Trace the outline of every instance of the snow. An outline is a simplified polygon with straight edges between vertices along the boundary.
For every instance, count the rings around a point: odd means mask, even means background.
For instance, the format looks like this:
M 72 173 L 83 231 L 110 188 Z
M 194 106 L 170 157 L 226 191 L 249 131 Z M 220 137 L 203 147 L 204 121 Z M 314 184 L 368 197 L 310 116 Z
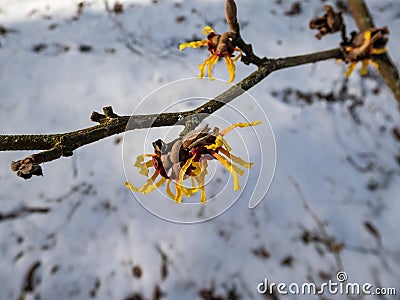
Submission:
M 400 243 L 398 238 L 400 170 L 395 158 L 399 153 L 399 144 L 391 133 L 392 128 L 399 125 L 399 109 L 390 91 L 371 68 L 372 77 L 360 78 L 357 69 L 348 81 L 348 92 L 343 101 L 329 103 L 317 100 L 310 106 L 291 96 L 289 103 L 283 102 L 279 93 L 286 88 L 312 94 L 316 92 L 338 94 L 343 84 L 344 67 L 333 60 L 275 72 L 249 91 L 267 115 L 275 135 L 277 154 L 276 172 L 270 189 L 263 201 L 253 210 L 248 210 L 249 192 L 245 192 L 225 213 L 209 221 L 186 225 L 169 222 L 150 214 L 124 186 L 126 172 L 138 180 L 143 180 L 132 166 L 137 155 L 151 151 L 151 141 L 160 136 L 172 136 L 180 131 L 172 128 L 131 131 L 122 144 L 112 137 L 78 149 L 72 157 L 42 164 L 44 176 L 24 181 L 9 170 L 10 162 L 34 153 L 30 151 L 0 153 L 0 213 L 4 214 L 26 207 L 48 207 L 49 213 L 24 214 L 17 219 L 0 221 L 0 299 L 17 299 L 21 293 L 27 272 L 37 260 L 42 263 L 35 273 L 34 291 L 26 293 L 26 299 L 87 299 L 94 295 L 97 299 L 124 299 L 138 292 L 144 299 L 151 299 L 156 285 L 167 295 L 162 299 L 201 299 L 199 290 L 215 287 L 215 295 L 227 296 L 227 290 L 234 287 L 242 299 L 263 299 L 257 292 L 257 285 L 264 280 L 303 283 L 311 278 L 318 283 L 326 282 L 319 275 L 322 270 L 334 279 L 338 268 L 333 257 L 322 244 L 301 242 L 304 231 L 318 233 L 318 226 L 303 206 L 292 179 L 298 182 L 309 206 L 325 225 L 329 235 L 346 245 L 341 253 L 342 263 L 350 282 L 370 282 L 376 286 L 400 288 Z M 100 111 L 103 106 L 112 105 L 116 114 L 127 115 L 139 108 L 140 113 L 160 113 L 173 103 L 174 95 L 139 105 L 144 98 L 166 84 L 199 75 L 197 67 L 208 55 L 204 50 L 186 49 L 181 54 L 177 49 L 179 43 L 202 37 L 201 28 L 208 24 L 218 32 L 225 30 L 223 1 L 121 1 L 125 11 L 111 19 L 106 13 L 103 0 L 87 1 L 81 14 L 77 15 L 79 1 L 43 0 L 5 0 L 0 3 L 0 25 L 17 31 L 0 37 L 0 134 L 61 133 L 95 125 L 89 119 L 91 111 Z M 322 13 L 323 2 L 302 0 L 302 13 L 290 17 L 285 15 L 293 1 L 257 1 L 237 1 L 243 36 L 260 56 L 281 57 L 335 48 L 339 36 L 328 36 L 318 41 L 307 27 L 308 20 Z M 400 64 L 400 43 L 395 33 L 400 24 L 400 4 L 394 0 L 368 0 L 377 26 L 388 25 L 390 31 L 389 51 L 396 64 Z M 252 130 L 244 127 L 226 138 L 237 152 L 257 164 L 261 160 L 249 139 Z M 227 174 L 218 166 L 215 176 L 224 180 L 207 185 L 207 195 L 215 195 L 223 189 L 223 199 L 232 200 L 238 197 L 230 182 L 223 188 Z M 231 103 L 250 121 L 262 118 L 262 113 L 246 95 Z M 224 127 L 238 116 L 231 110 L 225 108 L 207 122 Z M 372 254 L 367 249 L 377 249 L 377 239 L 363 226 L 367 220 L 379 230 L 383 246 Z M 255 67 L 237 64 L 236 82 L 253 72 Z M 222 61 L 215 66 L 214 77 L 225 80 L 229 78 L 225 65 Z M 360 123 L 350 113 L 351 94 L 365 102 L 354 110 Z M 156 202 L 167 201 L 157 191 L 141 199 Z M 242 181 L 254 186 L 256 170 L 247 171 Z M 127 37 L 142 55 L 133 54 L 123 42 Z M 164 278 L 161 272 L 163 261 L 161 251 L 167 258 L 168 275 Z M 140 266 L 144 273 L 139 279 L 132 275 L 132 266 Z M 254 254 L 254 248 L 268 250 L 269 258 Z M 216 81 L 208 96 L 217 96 L 220 82 Z M 288 256 L 294 257 L 292 265 L 286 266 L 280 261 Z M 48 47 L 37 53 L 32 48 L 42 43 Z M 354 30 L 354 22 L 345 14 L 349 30 Z M 92 51 L 83 52 L 78 49 L 83 45 L 92 46 Z M 180 88 L 178 92 L 187 93 L 193 84 Z M 203 208 L 210 211 L 218 196 Z M 123 25 L 123 32 L 116 26 L 115 19 Z M 178 16 L 186 16 L 182 22 L 175 21 Z

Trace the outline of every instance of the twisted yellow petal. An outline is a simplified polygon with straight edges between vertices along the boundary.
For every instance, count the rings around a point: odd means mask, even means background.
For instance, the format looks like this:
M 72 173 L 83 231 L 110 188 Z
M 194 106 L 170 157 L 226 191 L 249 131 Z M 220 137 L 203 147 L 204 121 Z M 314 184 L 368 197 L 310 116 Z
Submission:
M 207 35 L 215 31 L 209 26 L 205 26 L 202 31 L 204 35 Z
M 175 184 L 176 188 L 176 192 L 175 201 L 179 203 L 181 203 L 182 199 L 182 193 L 187 193 L 191 194 L 184 188 L 183 183 L 183 181 L 185 174 L 187 170 L 190 166 L 194 159 L 194 156 L 189 159 L 188 159 L 184 165 L 181 169 L 179 173 L 178 181 Z
M 371 59 L 370 58 L 369 63 L 373 66 L 378 70 L 379 70 L 379 66 L 376 62 Z
M 233 50 L 241 52 L 235 57 L 231 59 L 235 62 L 241 58 L 243 53 L 241 49 L 240 48 L 236 48 Z
M 242 122 L 236 123 L 227 128 L 220 132 L 221 135 L 223 136 L 227 134 L 232 130 L 237 127 L 243 128 L 244 127 L 254 126 L 263 123 L 259 120 L 249 123 L 244 123 Z
M 235 66 L 233 61 L 229 56 L 225 56 L 226 65 L 229 73 L 230 74 L 230 78 L 228 82 L 228 83 L 232 83 L 235 77 Z
M 369 42 L 371 39 L 371 31 L 367 30 L 366 30 L 364 34 L 364 36 L 365 42 Z
M 199 78 L 205 77 L 204 76 L 206 67 L 208 66 L 208 75 L 212 81 L 213 80 L 215 79 L 212 76 L 212 69 L 215 64 L 218 60 L 218 56 L 211 54 L 204 62 L 202 65 L 198 65 L 199 70 L 200 68 L 200 73 Z
M 175 193 L 176 191 L 175 197 L 174 199 L 176 203 L 181 203 L 182 199 L 182 190 L 180 185 L 176 183 L 175 184 Z
M 233 162 L 238 164 L 246 168 L 250 169 L 252 167 L 253 163 L 250 163 L 245 161 L 240 157 L 234 155 L 230 153 L 230 152 L 223 148 L 218 149 L 226 156 L 232 160 Z
M 212 71 L 213 67 L 216 63 L 218 61 L 219 57 L 215 55 L 213 55 L 211 60 L 209 61 L 208 68 L 208 76 L 210 79 L 211 80 L 215 80 L 215 79 L 212 75 Z
M 370 60 L 366 59 L 364 60 L 362 60 L 362 66 L 360 72 L 361 75 L 364 76 L 368 74 L 367 68 L 368 64 L 368 61 Z
M 165 180 L 164 176 L 157 184 L 153 184 L 159 173 L 157 170 L 152 176 L 151 178 L 147 180 L 145 184 L 140 188 L 138 188 L 134 187 L 131 183 L 127 182 L 126 181 L 125 186 L 135 192 L 140 192 L 144 194 L 147 194 L 152 191 L 156 188 L 162 185 Z
M 208 44 L 208 40 L 202 40 L 200 41 L 193 41 L 188 43 L 184 43 L 179 45 L 179 51 L 181 51 L 186 48 L 188 47 L 193 48 L 198 48 L 202 46 L 207 46 Z
M 225 147 L 227 151 L 231 151 L 232 149 L 227 142 L 223 137 L 222 135 L 217 135 L 216 138 L 215 143 L 207 146 L 205 147 L 210 150 L 215 150 L 220 147 L 225 146 Z
M 240 175 L 244 175 L 243 170 L 239 169 L 238 167 L 233 165 L 227 160 L 223 157 L 217 153 L 213 153 L 213 156 L 223 165 L 224 165 L 227 170 L 232 174 L 234 181 L 234 191 L 239 190 L 241 189 L 239 183 L 238 172 Z
M 377 55 L 382 54 L 386 52 L 387 52 L 387 48 L 372 48 L 371 53 Z
M 168 195 L 171 199 L 175 200 L 175 196 L 172 192 L 170 188 L 171 179 L 168 179 L 167 182 L 166 187 L 166 191 Z
M 201 163 L 197 162 L 198 163 L 194 163 L 194 165 L 199 166 L 201 170 L 200 174 L 196 177 L 195 178 L 201 191 L 201 194 L 200 199 L 201 203 L 206 204 L 206 200 L 205 183 L 205 177 L 207 173 L 207 165 L 208 167 L 207 161 L 208 160 L 204 159 L 200 161 L 202 162 Z
M 182 186 L 182 188 L 181 186 L 183 194 L 187 197 L 189 197 L 196 193 L 198 190 L 198 188 L 197 187 L 187 188 L 186 188 Z
M 349 77 L 352 73 L 354 70 L 356 66 L 357 62 L 352 62 L 348 68 L 347 69 L 345 75 L 346 78 L 350 78 Z
M 147 177 L 148 175 L 149 170 L 147 169 L 152 166 L 154 166 L 153 165 L 152 161 L 144 162 L 145 157 L 151 156 L 153 155 L 144 154 L 138 156 L 134 165 L 134 167 L 138 168 L 140 174 Z
M 149 185 L 146 189 L 141 192 L 145 195 L 151 192 L 155 189 L 160 187 L 166 180 L 166 179 L 167 178 L 163 177 L 155 184 Z
M 213 56 L 211 54 L 207 59 L 206 58 L 204 62 L 201 66 L 199 63 L 198 68 L 200 69 L 200 73 L 199 78 L 200 78 L 204 77 L 205 71 L 206 68 Z

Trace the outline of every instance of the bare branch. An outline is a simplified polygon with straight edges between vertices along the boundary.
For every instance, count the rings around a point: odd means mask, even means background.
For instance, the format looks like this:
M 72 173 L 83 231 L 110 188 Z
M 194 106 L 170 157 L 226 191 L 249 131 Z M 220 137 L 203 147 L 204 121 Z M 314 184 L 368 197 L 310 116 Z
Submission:
M 113 23 L 113 24 L 120 32 L 122 36 L 125 46 L 133 53 L 139 56 L 143 56 L 143 53 L 136 48 L 136 44 L 135 46 L 133 45 L 138 43 L 135 41 L 131 41 L 129 34 L 124 28 L 122 24 L 118 20 L 115 16 L 113 11 L 112 8 L 111 9 L 107 0 L 104 0 L 105 9 L 108 15 L 108 16 Z
M 0 151 L 35 150 L 47 150 L 12 163 L 12 171 L 21 171 L 21 168 L 36 169 L 39 164 L 57 159 L 63 156 L 71 156 L 76 149 L 83 146 L 116 134 L 122 133 L 130 130 L 166 126 L 185 125 L 183 120 L 192 116 L 196 116 L 199 124 L 206 116 L 215 112 L 260 82 L 271 73 L 278 70 L 315 62 L 324 60 L 341 58 L 342 54 L 340 48 L 330 50 L 285 58 L 271 59 L 260 66 L 260 68 L 238 83 L 205 104 L 193 110 L 173 113 L 166 113 L 145 115 L 125 116 L 120 116 L 114 113 L 111 107 L 107 107 L 103 108 L 103 114 L 94 111 L 91 116 L 91 120 L 99 123 L 98 125 L 75 131 L 59 134 L 21 135 L 0 135 Z M 32 175 L 42 175 L 36 174 L 28 173 Z
M 26 273 L 24 280 L 23 285 L 21 289 L 21 293 L 18 298 L 18 300 L 22 300 L 26 299 L 26 295 L 34 292 L 35 289 L 38 283 L 34 281 L 37 274 L 36 274 L 41 265 L 41 261 L 37 260 L 30 266 Z
M 320 233 L 324 243 L 328 250 L 335 258 L 336 264 L 338 271 L 343 270 L 343 266 L 341 257 L 340 252 L 344 246 L 344 244 L 340 242 L 336 242 L 334 238 L 330 236 L 327 230 L 325 225 L 318 216 L 311 208 L 309 205 L 300 185 L 291 175 L 289 178 L 292 182 L 295 188 L 298 193 L 303 206 L 306 212 L 308 213 L 315 223 Z
M 15 210 L 5 213 L 0 212 L 0 221 L 12 220 L 26 216 L 32 214 L 45 214 L 49 212 L 51 208 L 45 207 L 25 207 L 25 206 Z

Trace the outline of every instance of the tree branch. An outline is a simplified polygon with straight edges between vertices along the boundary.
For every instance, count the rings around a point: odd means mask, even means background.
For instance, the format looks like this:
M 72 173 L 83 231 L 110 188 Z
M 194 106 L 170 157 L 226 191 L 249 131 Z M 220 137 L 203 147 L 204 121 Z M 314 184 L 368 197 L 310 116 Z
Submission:
M 397 68 L 393 62 L 388 52 L 387 52 L 380 55 L 376 56 L 376 62 L 378 63 L 380 72 L 386 83 L 391 90 L 393 94 L 400 105 L 400 81 L 399 72 Z M 348 5 L 353 16 L 360 31 L 364 31 L 375 26 L 372 16 L 364 0 L 347 0 Z
M 342 54 L 340 48 L 292 57 L 273 59 L 269 59 L 260 66 L 258 70 L 254 72 L 240 82 L 196 109 L 182 112 L 127 116 L 120 116 L 114 113 L 111 107 L 107 107 L 103 108 L 103 114 L 94 111 L 91 116 L 91 120 L 99 123 L 98 125 L 75 131 L 59 134 L 19 135 L 0 135 L 0 151 L 35 150 L 47 150 L 42 152 L 32 155 L 11 164 L 11 169 L 17 173 L 17 175 L 26 179 L 34 175 L 42 175 L 39 164 L 57 159 L 63 156 L 71 156 L 74 150 L 83 146 L 100 140 L 113 135 L 136 129 L 180 125 L 185 125 L 185 119 L 196 115 L 197 122 L 199 123 L 210 114 L 215 112 L 257 84 L 273 72 L 278 70 L 329 59 L 334 59 L 341 58 Z
M 12 220 L 26 216 L 32 214 L 45 214 L 51 211 L 49 207 L 24 207 L 26 206 L 19 208 L 10 212 L 4 213 L 0 212 L 0 221 Z

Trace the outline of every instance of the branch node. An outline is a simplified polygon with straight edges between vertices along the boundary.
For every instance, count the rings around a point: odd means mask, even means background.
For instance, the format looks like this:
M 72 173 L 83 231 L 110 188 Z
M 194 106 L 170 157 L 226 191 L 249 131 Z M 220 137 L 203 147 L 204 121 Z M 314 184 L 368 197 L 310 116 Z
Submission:
M 115 118 L 119 117 L 118 115 L 114 113 L 112 107 L 110 106 L 105 106 L 107 107 L 103 107 L 103 111 L 105 116 L 108 118 Z
M 106 116 L 95 111 L 93 111 L 90 117 L 91 121 L 100 123 L 101 122 L 106 118 Z
M 95 111 L 93 111 L 90 117 L 90 119 L 94 122 L 102 123 L 108 119 L 113 118 L 118 118 L 119 116 L 113 112 L 113 110 L 111 106 L 106 106 L 102 108 L 104 114 L 99 113 Z

